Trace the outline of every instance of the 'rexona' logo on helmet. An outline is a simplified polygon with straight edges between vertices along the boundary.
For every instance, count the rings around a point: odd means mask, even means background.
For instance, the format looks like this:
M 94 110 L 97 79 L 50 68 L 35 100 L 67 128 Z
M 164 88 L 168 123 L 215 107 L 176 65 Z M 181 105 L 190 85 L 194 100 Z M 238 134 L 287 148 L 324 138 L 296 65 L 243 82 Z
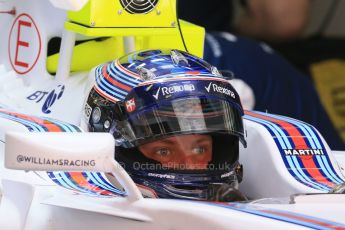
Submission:
M 152 95 L 157 101 L 159 99 L 160 94 L 165 97 L 169 96 L 172 94 L 181 92 L 186 91 L 190 91 L 188 92 L 195 91 L 195 86 L 192 84 L 183 84 L 181 85 L 176 85 L 164 87 L 159 87 L 159 88 L 156 93 Z
M 211 81 L 207 87 L 205 85 L 205 90 L 206 88 L 207 92 L 210 92 L 211 89 L 214 93 L 215 92 L 223 94 L 230 96 L 235 99 L 236 98 L 235 94 L 232 90 L 228 89 L 225 87 L 220 86 L 217 84 L 212 82 Z
M 136 106 L 134 98 L 131 99 L 125 102 L 127 112 L 133 112 L 136 108 Z

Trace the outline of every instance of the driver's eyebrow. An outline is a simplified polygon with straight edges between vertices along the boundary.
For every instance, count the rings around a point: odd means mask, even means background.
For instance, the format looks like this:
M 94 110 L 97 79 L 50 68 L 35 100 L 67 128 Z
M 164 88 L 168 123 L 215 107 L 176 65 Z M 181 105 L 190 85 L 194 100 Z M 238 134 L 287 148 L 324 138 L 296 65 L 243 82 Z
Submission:
M 165 143 L 163 144 L 168 144 L 172 145 L 176 144 L 176 141 L 173 141 L 168 139 L 164 139 L 159 141 Z
M 196 141 L 196 143 L 201 143 L 205 142 L 212 141 L 212 138 L 204 137 L 202 138 L 198 138 Z

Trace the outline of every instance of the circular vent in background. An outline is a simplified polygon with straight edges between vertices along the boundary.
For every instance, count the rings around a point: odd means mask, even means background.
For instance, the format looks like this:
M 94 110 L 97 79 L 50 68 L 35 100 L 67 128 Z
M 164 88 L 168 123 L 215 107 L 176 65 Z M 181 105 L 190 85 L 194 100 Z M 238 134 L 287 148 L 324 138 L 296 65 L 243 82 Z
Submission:
M 157 4 L 159 0 L 120 0 L 122 7 L 128 12 L 132 14 L 144 14 L 149 12 L 153 10 Z

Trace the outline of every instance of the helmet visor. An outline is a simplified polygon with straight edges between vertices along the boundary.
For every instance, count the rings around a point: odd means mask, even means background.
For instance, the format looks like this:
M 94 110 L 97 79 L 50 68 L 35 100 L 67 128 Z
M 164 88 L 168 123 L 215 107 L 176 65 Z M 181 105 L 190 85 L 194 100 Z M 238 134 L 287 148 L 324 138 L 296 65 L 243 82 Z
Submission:
M 243 130 L 243 125 L 240 111 L 237 109 L 228 101 L 217 98 L 208 98 L 204 96 L 194 96 L 194 97 L 171 99 L 173 100 L 163 100 L 162 102 L 143 108 L 136 112 L 129 113 L 127 119 L 123 121 L 118 121 L 118 125 L 121 133 L 125 139 L 136 146 L 171 136 L 185 134 L 210 133 L 220 133 L 237 135 L 245 146 Z

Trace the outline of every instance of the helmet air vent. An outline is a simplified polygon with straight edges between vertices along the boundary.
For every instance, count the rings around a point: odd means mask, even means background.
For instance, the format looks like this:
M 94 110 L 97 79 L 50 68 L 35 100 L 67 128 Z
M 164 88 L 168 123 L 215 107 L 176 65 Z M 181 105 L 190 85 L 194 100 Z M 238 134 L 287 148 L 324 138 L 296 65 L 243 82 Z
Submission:
M 150 70 L 143 67 L 139 67 L 141 66 L 137 67 L 138 72 L 140 76 L 143 81 L 147 81 L 152 79 L 156 77 L 153 71 Z
M 153 10 L 156 6 L 159 0 L 120 0 L 120 2 L 123 8 L 128 12 L 132 14 L 144 14 L 148 13 Z
M 182 64 L 184 66 L 189 66 L 189 65 L 188 61 L 184 55 L 179 52 L 175 50 L 171 50 L 171 58 L 174 64 L 176 65 L 180 65 Z

